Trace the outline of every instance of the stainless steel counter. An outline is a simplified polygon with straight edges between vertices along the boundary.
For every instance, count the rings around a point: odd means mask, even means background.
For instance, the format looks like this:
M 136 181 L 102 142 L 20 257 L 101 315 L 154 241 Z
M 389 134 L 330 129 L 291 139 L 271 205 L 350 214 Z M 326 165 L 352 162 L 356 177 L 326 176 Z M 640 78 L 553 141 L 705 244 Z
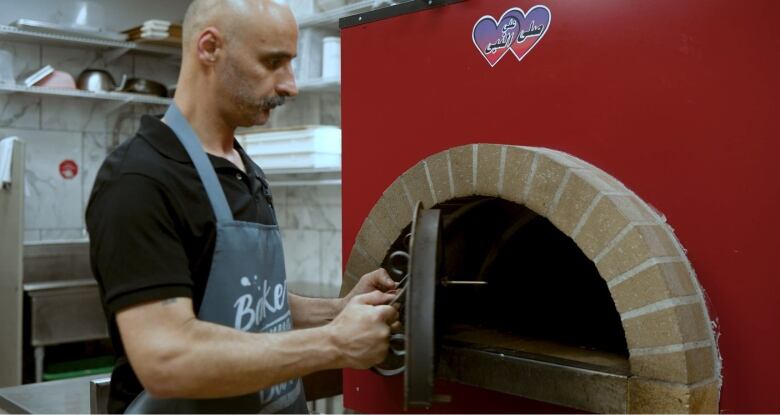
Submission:
M 43 243 L 25 244 L 24 249 L 24 265 L 23 290 L 29 306 L 25 320 L 27 325 L 26 331 L 29 335 L 29 342 L 35 349 L 35 380 L 39 382 L 42 380 L 46 347 L 63 343 L 80 342 L 108 338 L 108 332 L 97 283 L 92 277 L 89 262 L 89 244 L 83 240 L 59 243 Z
M 90 381 L 94 379 L 105 378 L 107 375 L 94 375 L 85 377 L 64 380 L 30 384 L 0 389 L 0 412 L 5 411 L 9 413 L 45 413 L 58 414 L 62 413 L 79 414 L 90 414 Z

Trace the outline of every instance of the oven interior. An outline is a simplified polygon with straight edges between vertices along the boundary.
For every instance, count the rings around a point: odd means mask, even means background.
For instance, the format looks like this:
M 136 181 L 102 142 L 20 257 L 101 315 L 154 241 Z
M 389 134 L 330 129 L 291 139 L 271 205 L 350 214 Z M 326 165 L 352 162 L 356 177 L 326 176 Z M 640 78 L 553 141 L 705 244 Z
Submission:
M 497 198 L 475 196 L 453 199 L 432 207 L 441 211 L 442 220 L 435 297 L 435 333 L 407 333 L 407 343 L 420 336 L 435 336 L 437 376 L 515 394 L 525 395 L 515 376 L 510 374 L 507 385 L 491 385 L 493 374 L 508 367 L 520 368 L 540 362 L 562 369 L 561 376 L 567 376 L 569 368 L 591 370 L 612 375 L 627 376 L 629 372 L 628 351 L 621 321 L 607 286 L 592 261 L 587 258 L 572 240 L 543 217 L 521 205 Z M 383 263 L 385 269 L 402 268 L 391 256 L 392 252 L 408 250 L 410 224 L 392 244 Z M 468 362 L 482 362 L 470 370 Z

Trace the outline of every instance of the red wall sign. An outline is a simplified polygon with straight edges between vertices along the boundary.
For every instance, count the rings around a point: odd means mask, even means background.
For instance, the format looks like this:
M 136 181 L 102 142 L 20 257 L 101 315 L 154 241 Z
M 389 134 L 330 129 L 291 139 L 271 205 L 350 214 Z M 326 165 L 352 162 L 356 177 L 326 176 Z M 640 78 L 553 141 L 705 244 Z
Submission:
M 78 174 L 78 166 L 76 162 L 72 160 L 65 160 L 60 163 L 59 168 L 60 175 L 65 179 L 68 180 L 75 178 Z

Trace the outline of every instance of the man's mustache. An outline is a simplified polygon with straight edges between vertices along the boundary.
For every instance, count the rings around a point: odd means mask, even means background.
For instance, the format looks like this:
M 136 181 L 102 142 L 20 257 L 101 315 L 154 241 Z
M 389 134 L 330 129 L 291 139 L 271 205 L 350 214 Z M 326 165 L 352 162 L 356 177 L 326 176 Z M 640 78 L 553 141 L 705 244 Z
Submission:
M 260 104 L 261 108 L 265 110 L 270 110 L 274 108 L 285 104 L 285 96 L 273 96 L 271 97 L 267 97 L 262 100 Z

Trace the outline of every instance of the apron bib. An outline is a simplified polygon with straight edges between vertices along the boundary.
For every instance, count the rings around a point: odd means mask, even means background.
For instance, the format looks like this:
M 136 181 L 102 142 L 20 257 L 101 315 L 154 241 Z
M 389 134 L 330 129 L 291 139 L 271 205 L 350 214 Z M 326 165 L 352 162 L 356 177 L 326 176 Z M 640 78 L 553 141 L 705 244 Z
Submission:
M 213 167 L 189 123 L 173 103 L 167 111 L 164 118 L 169 127 L 173 130 L 192 160 L 204 186 L 216 218 L 216 240 L 212 263 L 204 295 L 198 314 L 198 319 L 248 332 L 259 333 L 283 332 L 292 329 L 292 318 L 287 298 L 286 276 L 281 238 L 278 226 L 235 221 Z M 301 379 L 294 379 L 255 393 L 236 397 L 215 399 L 156 399 L 144 391 L 129 405 L 125 413 L 308 413 Z

